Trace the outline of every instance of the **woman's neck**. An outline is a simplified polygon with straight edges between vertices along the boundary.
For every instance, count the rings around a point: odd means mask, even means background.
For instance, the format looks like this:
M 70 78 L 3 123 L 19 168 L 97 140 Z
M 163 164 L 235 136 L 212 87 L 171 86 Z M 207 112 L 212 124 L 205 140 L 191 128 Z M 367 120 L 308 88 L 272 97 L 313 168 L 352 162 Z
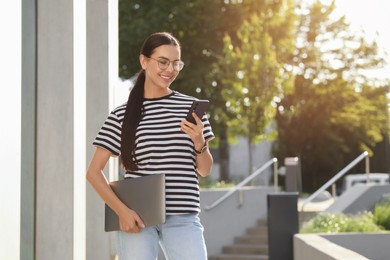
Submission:
M 152 99 L 153 98 L 158 98 L 170 95 L 172 92 L 173 91 L 169 88 L 163 89 L 163 88 L 156 90 L 155 88 L 151 90 L 152 89 L 145 88 L 144 91 L 144 98 Z

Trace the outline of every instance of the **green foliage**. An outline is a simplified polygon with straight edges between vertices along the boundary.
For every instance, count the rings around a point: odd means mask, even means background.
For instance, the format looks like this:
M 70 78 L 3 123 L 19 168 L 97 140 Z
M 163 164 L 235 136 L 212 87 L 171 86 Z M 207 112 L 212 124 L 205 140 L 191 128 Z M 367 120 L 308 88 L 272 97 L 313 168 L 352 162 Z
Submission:
M 220 93 L 231 87 L 220 83 L 228 78 L 237 80 L 236 73 L 246 65 L 246 78 L 251 77 L 246 84 L 237 87 L 265 90 L 268 83 L 271 90 L 277 82 L 279 88 L 283 87 L 280 77 L 283 72 L 280 67 L 284 59 L 291 56 L 294 48 L 294 15 L 292 0 L 278 2 L 262 0 L 243 1 L 199 0 L 180 1 L 176 0 L 166 1 L 147 1 L 119 0 L 119 70 L 121 78 L 131 78 L 139 69 L 138 55 L 140 47 L 144 39 L 151 33 L 157 31 L 170 31 L 180 40 L 182 47 L 182 58 L 186 65 L 179 77 L 175 82 L 173 88 L 204 98 L 208 98 L 212 100 L 210 109 L 211 119 L 217 133 L 219 132 L 219 122 L 223 119 L 231 120 L 231 114 L 224 116 L 231 100 L 240 100 L 242 90 L 231 92 L 229 97 Z M 238 61 L 233 59 L 230 63 L 224 60 L 229 51 L 224 44 L 224 36 L 228 36 L 234 45 L 241 49 L 241 53 L 246 55 Z M 264 93 L 252 90 L 251 95 L 261 99 Z M 272 99 L 272 92 L 268 92 L 266 100 L 269 104 Z M 240 110 L 239 114 L 242 119 L 246 117 L 245 111 Z M 221 65 L 217 74 L 214 67 L 217 62 Z M 256 101 L 251 99 L 251 103 L 247 102 L 246 107 Z M 234 137 L 239 130 L 230 136 Z M 253 58 L 257 54 L 257 61 Z M 263 131 L 262 127 L 256 131 Z M 258 115 L 263 115 L 260 110 Z M 275 58 L 279 64 L 275 64 Z M 264 86 L 260 88 L 255 85 Z
M 377 225 L 382 227 L 387 230 L 390 230 L 390 198 L 388 198 L 385 202 L 376 204 L 376 205 L 374 209 L 374 221 Z
M 282 65 L 285 59 L 290 58 L 294 49 L 294 1 L 270 1 L 264 0 L 234 1 L 213 0 L 163 1 L 147 0 L 149 1 L 119 0 L 119 72 L 121 78 L 131 78 L 139 69 L 138 55 L 140 46 L 147 35 L 156 31 L 170 31 L 180 40 L 182 47 L 182 58 L 186 65 L 172 86 L 172 88 L 190 95 L 211 100 L 209 109 L 210 119 L 217 138 L 211 144 L 220 148 L 221 176 L 228 170 L 228 144 L 238 135 L 248 136 L 251 143 L 266 138 L 265 129 L 275 113 L 275 107 L 270 106 L 274 96 L 279 95 L 286 86 L 284 77 L 288 75 Z M 227 36 L 233 45 L 241 50 L 242 57 L 237 56 L 229 62 L 229 49 L 226 42 Z M 236 74 L 241 71 L 246 75 L 240 83 Z M 220 179 L 228 179 L 227 175 Z M 241 95 L 248 90 L 247 95 Z
M 157 31 L 168 31 L 178 38 L 182 46 L 182 58 L 186 65 L 184 69 L 176 80 L 173 87 L 177 90 L 204 98 L 211 98 L 214 91 L 206 93 L 205 88 L 211 88 L 211 79 L 207 77 L 212 65 L 215 61 L 222 48 L 222 39 L 224 34 L 236 31 L 244 17 L 243 8 L 246 4 L 233 4 L 218 0 L 195 0 L 181 1 L 177 0 L 163 1 L 149 0 L 145 1 L 125 0 L 119 0 L 119 72 L 121 78 L 130 78 L 140 69 L 138 59 L 140 47 L 144 39 L 150 34 Z
M 264 134 L 264 130 L 273 118 L 275 112 L 275 108 L 272 104 L 273 98 L 280 95 L 282 91 L 282 65 L 278 63 L 276 53 L 273 47 L 273 42 L 271 37 L 266 30 L 267 24 L 265 17 L 258 15 L 253 15 L 244 23 L 237 33 L 239 44 L 237 47 L 232 46 L 232 40 L 226 35 L 225 42 L 224 55 L 219 62 L 220 66 L 227 67 L 232 73 L 233 77 L 226 79 L 222 79 L 223 85 L 230 85 L 233 87 L 222 90 L 222 95 L 225 100 L 229 102 L 228 109 L 237 115 L 229 120 L 228 126 L 233 126 L 231 133 L 234 137 L 238 135 L 248 137 L 250 143 L 258 142 Z M 224 62 L 229 59 L 228 65 Z
M 303 224 L 300 230 L 301 233 L 330 233 L 353 232 L 380 232 L 384 230 L 390 230 L 390 198 L 389 198 L 383 202 L 380 202 L 375 205 L 373 213 L 368 211 L 364 212 L 354 215 L 349 216 L 344 214 L 321 213 L 316 216 L 307 222 Z
M 242 23 L 235 35 L 226 34 L 223 40 L 224 48 L 219 56 L 211 74 L 215 81 L 219 96 L 224 101 L 225 105 L 223 113 L 218 113 L 219 120 L 223 125 L 223 129 L 229 129 L 226 134 L 231 143 L 238 136 L 243 136 L 248 138 L 249 170 L 253 167 L 251 145 L 276 136 L 271 132 L 266 130 L 275 117 L 275 107 L 274 99 L 281 96 L 291 85 L 292 74 L 286 70 L 283 65 L 292 54 L 294 41 L 293 30 L 285 30 L 294 24 L 294 16 L 291 3 L 287 1 L 287 5 L 267 4 L 261 9 L 249 16 Z
M 250 144 L 276 135 L 268 131 L 270 123 L 276 121 L 278 137 L 273 153 L 282 161 L 285 157 L 298 156 L 301 160 L 304 191 L 315 190 L 364 150 L 370 151 L 385 135 L 389 135 L 389 124 L 386 120 L 387 103 L 384 85 L 368 79 L 361 73 L 363 69 L 373 69 L 383 64 L 383 59 L 378 56 L 378 45 L 374 42 L 368 43 L 362 34 L 351 32 L 344 18 L 330 19 L 336 4 L 325 5 L 320 1 L 275 1 L 259 0 L 239 1 L 209 0 L 167 1 L 147 0 L 143 1 L 119 0 L 119 72 L 121 78 L 130 78 L 140 69 L 138 59 L 140 46 L 148 35 L 157 31 L 170 31 L 180 40 L 182 47 L 182 58 L 186 65 L 172 86 L 176 90 L 212 101 L 208 112 L 217 138 L 210 145 L 219 148 L 220 180 L 229 180 L 229 145 L 238 136 L 248 137 Z
M 354 232 L 379 232 L 383 230 L 373 222 L 373 214 L 370 212 L 364 212 L 353 216 L 348 216 L 344 214 L 339 214 L 321 213 L 316 216 L 309 221 L 304 223 L 300 230 L 300 233 L 331 233 Z
M 235 186 L 236 185 L 232 182 L 218 181 L 213 180 L 209 177 L 205 177 L 203 178 L 199 178 L 199 184 L 200 188 L 205 189 L 213 189 L 218 188 L 222 189 L 227 188 L 231 188 Z
M 243 21 L 236 33 L 232 35 L 226 34 L 223 40 L 224 46 L 211 75 L 217 80 L 217 86 L 222 85 L 220 94 L 226 105 L 227 125 L 231 129 L 228 134 L 231 139 L 237 136 L 243 136 L 248 137 L 250 143 L 256 143 L 267 138 L 265 129 L 273 119 L 275 114 L 274 98 L 282 95 L 286 89 L 290 87 L 291 74 L 283 66 L 287 58 L 292 55 L 294 39 L 292 30 L 286 32 L 286 28 L 291 28 L 294 23 L 295 15 L 291 12 L 292 3 L 286 5 L 278 5 L 272 4 L 266 5 Z M 270 17 L 271 9 L 274 16 Z
M 298 156 L 301 160 L 303 187 L 304 191 L 311 192 L 317 189 L 365 150 L 372 154 L 373 147 L 383 139 L 383 135 L 389 132 L 386 91 L 384 84 L 377 86 L 363 75 L 361 70 L 379 67 L 383 64 L 383 59 L 378 54 L 378 48 L 375 42 L 370 43 L 365 40 L 363 35 L 350 33 L 344 17 L 336 20 L 330 18 L 335 7 L 333 3 L 327 6 L 317 0 L 311 5 L 301 7 L 302 13 L 309 14 L 301 16 L 298 33 L 298 44 L 292 65 L 296 74 L 293 93 L 287 95 L 279 102 L 276 116 L 279 138 L 274 147 L 274 154 L 282 160 L 286 157 Z

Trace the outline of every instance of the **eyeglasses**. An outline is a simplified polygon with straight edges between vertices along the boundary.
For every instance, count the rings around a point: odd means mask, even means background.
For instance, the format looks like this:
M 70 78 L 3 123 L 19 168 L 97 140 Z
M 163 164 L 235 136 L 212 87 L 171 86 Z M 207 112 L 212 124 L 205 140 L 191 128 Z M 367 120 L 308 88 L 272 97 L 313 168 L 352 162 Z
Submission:
M 147 57 L 153 60 L 157 61 L 158 65 L 161 70 L 167 70 L 171 63 L 173 64 L 173 69 L 176 71 L 180 71 L 182 70 L 184 66 L 184 62 L 180 60 L 177 60 L 171 61 L 168 59 L 161 57 L 157 59 L 151 57 Z

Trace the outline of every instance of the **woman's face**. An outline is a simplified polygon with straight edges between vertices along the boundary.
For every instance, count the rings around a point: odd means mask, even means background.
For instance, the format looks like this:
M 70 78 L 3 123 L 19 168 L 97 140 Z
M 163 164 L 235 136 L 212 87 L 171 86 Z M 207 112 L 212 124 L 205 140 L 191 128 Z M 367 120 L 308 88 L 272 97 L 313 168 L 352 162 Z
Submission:
M 167 91 L 170 85 L 176 78 L 179 73 L 178 68 L 174 69 L 174 64 L 178 65 L 177 64 L 181 57 L 180 49 L 178 46 L 168 45 L 162 45 L 154 50 L 154 51 L 149 58 L 143 55 L 140 56 L 140 60 L 142 68 L 144 69 L 146 74 L 145 85 L 145 90 L 151 90 L 159 92 Z M 170 65 L 166 68 L 163 67 L 165 66 L 168 64 Z

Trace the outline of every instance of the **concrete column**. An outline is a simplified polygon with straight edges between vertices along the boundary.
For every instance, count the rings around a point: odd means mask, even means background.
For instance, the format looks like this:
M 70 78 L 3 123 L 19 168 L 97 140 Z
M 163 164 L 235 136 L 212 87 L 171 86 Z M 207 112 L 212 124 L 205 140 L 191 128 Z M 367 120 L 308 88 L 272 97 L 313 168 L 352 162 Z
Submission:
M 112 107 L 110 101 L 110 90 L 113 80 L 118 77 L 117 69 L 118 63 L 116 62 L 118 53 L 117 39 L 117 29 L 115 26 L 118 20 L 117 12 L 117 0 L 110 1 L 104 0 L 87 0 L 87 140 L 86 144 L 87 150 L 87 161 L 91 158 L 95 149 L 92 145 L 93 140 Z M 104 232 L 104 204 L 102 200 L 88 183 L 87 186 L 87 260 L 107 260 L 115 255 L 115 241 L 111 234 Z M 105 169 L 108 178 L 109 168 Z
M 94 149 L 91 143 L 107 114 L 112 108 L 110 101 L 110 89 L 117 77 L 117 1 L 97 0 L 21 0 L 1 5 L 0 26 L 7 37 L 1 44 L 0 52 L 3 58 L 0 62 L 2 92 L 0 105 L 4 113 L 3 118 L 8 130 L 0 135 L 1 142 L 5 148 L 1 154 L 3 170 L 1 174 L 8 184 L 1 191 L 1 228 L 0 259 L 67 259 L 109 259 L 111 254 L 115 254 L 115 250 L 110 250 L 111 237 L 103 231 L 103 202 L 90 187 L 86 190 L 85 169 Z M 88 210 L 86 210 L 86 193 L 88 194 Z
M 85 163 L 83 149 L 83 132 L 86 126 L 81 122 L 85 116 L 85 94 L 83 99 L 83 86 L 85 89 L 85 49 L 82 36 L 85 25 L 85 8 L 82 3 L 65 0 L 37 0 L 37 113 L 36 178 L 36 252 L 35 259 L 45 260 L 60 259 L 85 259 L 85 216 L 85 207 L 83 203 L 85 196 L 85 178 L 79 178 L 85 174 Z
M 21 247 L 20 254 L 20 260 L 33 260 L 35 255 L 35 198 L 36 164 L 35 160 L 36 156 L 36 54 L 36 4 L 35 0 L 23 0 L 22 3 L 22 91 L 22 129 L 21 138 L 22 142 L 21 161 L 21 222 L 20 243 Z

